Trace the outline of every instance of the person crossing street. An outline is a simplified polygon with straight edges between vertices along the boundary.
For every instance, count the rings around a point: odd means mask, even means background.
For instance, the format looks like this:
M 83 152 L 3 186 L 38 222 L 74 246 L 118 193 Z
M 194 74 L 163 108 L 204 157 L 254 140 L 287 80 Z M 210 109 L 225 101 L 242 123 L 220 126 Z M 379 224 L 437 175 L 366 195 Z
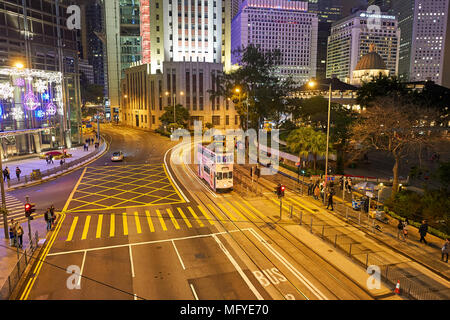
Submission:
M 19 182 L 20 180 L 21 171 L 19 167 L 17 165 L 16 170 L 16 176 L 18 180 Z
M 427 220 L 423 220 L 421 226 L 419 228 L 420 240 L 421 244 L 423 241 L 426 245 L 427 243 L 425 237 L 428 231 L 428 225 L 426 221 Z

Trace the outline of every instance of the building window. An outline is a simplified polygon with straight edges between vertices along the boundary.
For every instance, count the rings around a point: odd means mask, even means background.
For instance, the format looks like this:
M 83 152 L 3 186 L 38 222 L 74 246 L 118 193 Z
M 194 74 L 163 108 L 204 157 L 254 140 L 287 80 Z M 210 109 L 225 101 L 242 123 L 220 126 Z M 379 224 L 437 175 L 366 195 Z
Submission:
M 212 124 L 215 126 L 220 125 L 220 116 L 212 116 Z
M 224 124 L 229 125 L 229 115 L 226 115 L 226 123 Z

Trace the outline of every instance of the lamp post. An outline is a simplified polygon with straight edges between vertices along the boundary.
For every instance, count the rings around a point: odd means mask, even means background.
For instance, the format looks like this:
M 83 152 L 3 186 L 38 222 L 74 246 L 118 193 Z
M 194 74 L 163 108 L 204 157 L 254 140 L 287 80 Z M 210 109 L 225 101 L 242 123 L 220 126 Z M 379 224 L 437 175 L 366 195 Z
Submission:
M 8 223 L 7 218 L 6 204 L 5 195 L 4 183 L 4 179 L 1 179 L 0 187 L 1 187 L 2 207 L 3 219 L 4 231 L 5 239 L 9 239 Z M 3 139 L 0 139 L 1 143 L 0 144 L 0 167 L 1 173 L 3 172 L 2 161 L 2 156 L 3 150 L 2 143 Z
M 173 104 L 174 122 L 175 124 L 176 122 L 176 93 L 174 92 L 171 96 L 171 103 Z M 169 96 L 171 92 L 167 91 L 165 93 L 166 96 Z M 184 94 L 184 92 L 182 91 L 180 91 L 180 95 L 183 96 Z
M 326 150 L 325 177 L 325 187 L 326 189 L 327 184 L 328 174 L 328 167 L 329 149 L 329 145 L 330 125 L 331 105 L 332 91 L 332 79 L 330 79 L 329 89 L 328 102 L 328 109 L 327 130 L 327 135 Z M 318 84 L 313 80 L 311 80 L 308 84 L 308 85 L 311 89 L 316 87 Z M 325 194 L 325 190 L 324 191 L 324 204 L 326 200 Z

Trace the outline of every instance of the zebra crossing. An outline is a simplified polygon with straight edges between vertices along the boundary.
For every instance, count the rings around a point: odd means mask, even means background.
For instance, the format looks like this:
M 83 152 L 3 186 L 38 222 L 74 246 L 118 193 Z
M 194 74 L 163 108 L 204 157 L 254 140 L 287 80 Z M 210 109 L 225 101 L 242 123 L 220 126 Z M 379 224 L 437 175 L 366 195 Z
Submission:
M 255 212 L 256 209 L 249 204 L 238 203 L 237 201 L 229 201 L 222 203 L 218 203 L 220 211 L 210 204 L 206 206 L 200 205 L 188 205 L 157 208 L 130 210 L 126 212 L 98 214 L 76 215 L 68 214 L 66 218 L 68 222 L 61 230 L 59 239 L 68 242 L 72 241 L 101 239 L 125 236 L 130 236 L 160 232 L 176 232 L 182 230 L 190 230 L 212 226 L 221 222 L 247 222 L 254 221 L 258 218 L 251 211 Z
M 14 219 L 19 221 L 20 222 L 25 221 L 27 220 L 25 216 L 24 207 L 25 203 L 21 201 L 15 197 L 7 193 L 5 195 L 6 207 L 8 211 L 8 220 Z M 3 225 L 3 221 L 4 220 L 0 219 L 0 225 Z

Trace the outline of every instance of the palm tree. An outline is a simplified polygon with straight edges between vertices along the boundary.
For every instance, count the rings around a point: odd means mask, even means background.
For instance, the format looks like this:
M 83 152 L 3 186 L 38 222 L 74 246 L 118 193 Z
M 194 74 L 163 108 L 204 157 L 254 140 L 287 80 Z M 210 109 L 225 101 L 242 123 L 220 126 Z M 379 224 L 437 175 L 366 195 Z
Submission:
M 291 132 L 287 139 L 287 144 L 289 149 L 293 152 L 299 155 L 300 160 L 301 162 L 302 157 L 308 157 L 309 153 L 313 154 L 314 160 L 314 170 L 316 170 L 317 160 L 317 156 L 326 156 L 326 135 L 320 131 L 316 131 L 310 127 L 305 127 L 296 129 Z

